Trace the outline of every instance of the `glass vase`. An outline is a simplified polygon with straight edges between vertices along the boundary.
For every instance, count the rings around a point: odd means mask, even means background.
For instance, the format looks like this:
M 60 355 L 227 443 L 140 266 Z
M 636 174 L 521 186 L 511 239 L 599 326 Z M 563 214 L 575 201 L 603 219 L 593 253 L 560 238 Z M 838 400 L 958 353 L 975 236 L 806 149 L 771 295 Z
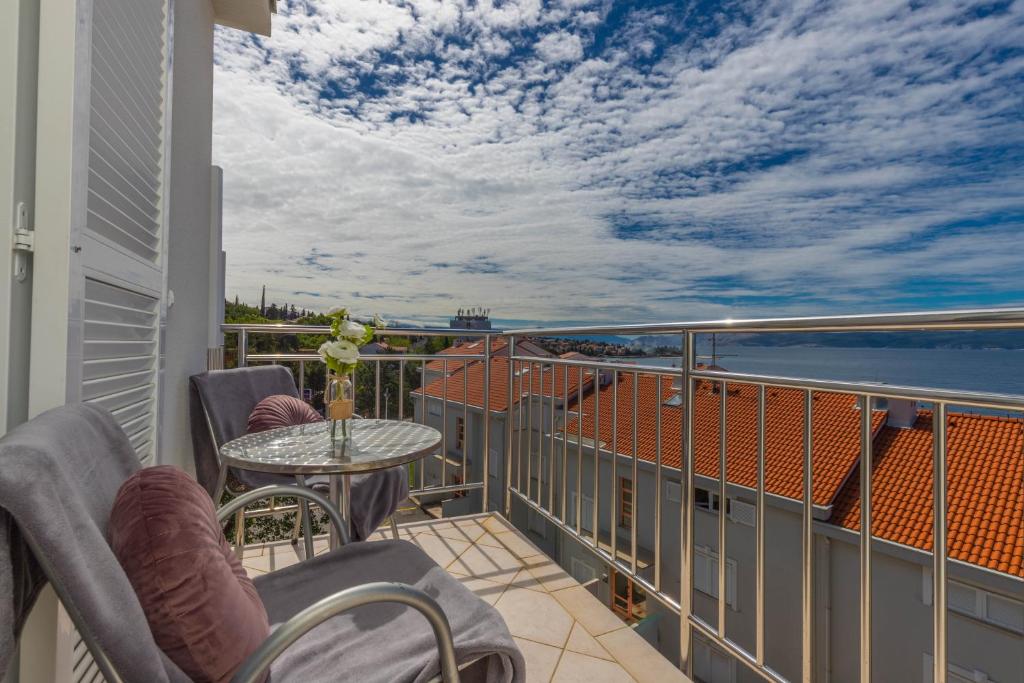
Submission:
M 354 388 L 349 376 L 330 375 L 328 386 L 328 417 L 330 421 L 331 438 L 334 443 L 351 441 L 351 427 L 350 422 L 354 414 Z

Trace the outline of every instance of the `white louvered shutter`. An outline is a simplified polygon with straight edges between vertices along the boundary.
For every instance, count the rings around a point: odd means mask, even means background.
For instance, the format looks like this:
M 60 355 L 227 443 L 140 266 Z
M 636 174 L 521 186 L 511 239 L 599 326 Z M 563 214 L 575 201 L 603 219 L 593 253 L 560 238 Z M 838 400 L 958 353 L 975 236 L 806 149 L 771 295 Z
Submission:
M 37 146 L 37 197 L 47 196 L 53 208 L 37 208 L 37 215 L 51 220 L 40 226 L 36 264 L 65 271 L 36 271 L 33 286 L 33 384 L 39 388 L 36 411 L 65 400 L 90 402 L 110 410 L 127 434 L 140 461 L 147 465 L 158 461 L 162 324 L 166 314 L 165 291 L 166 175 L 168 140 L 169 28 L 168 0 L 68 0 L 50 3 L 40 23 L 40 101 L 40 131 Z M 103 677 L 64 610 L 60 611 L 55 655 L 57 680 L 79 683 L 95 683 Z M 47 363 L 35 355 L 38 347 L 60 353 L 66 332 L 66 365 L 58 357 Z
M 154 463 L 158 441 L 158 382 L 160 374 L 160 329 L 164 308 L 163 242 L 164 232 L 166 45 L 166 0 L 93 0 L 90 55 L 86 217 L 82 238 L 83 243 L 81 399 L 109 409 L 127 433 L 142 463 Z

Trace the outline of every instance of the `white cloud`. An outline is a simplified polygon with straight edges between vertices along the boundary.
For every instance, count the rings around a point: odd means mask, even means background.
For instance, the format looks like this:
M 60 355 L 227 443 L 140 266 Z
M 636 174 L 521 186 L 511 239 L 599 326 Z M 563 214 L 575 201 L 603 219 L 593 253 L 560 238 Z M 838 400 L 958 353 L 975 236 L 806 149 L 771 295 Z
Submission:
M 1024 298 L 1017 278 L 1024 256 L 1009 246 L 1024 225 L 1024 151 L 1024 20 L 1019 4 L 987 17 L 972 16 L 969 5 L 934 4 L 912 10 L 893 4 L 850 2 L 826 6 L 769 4 L 736 16 L 648 10 L 627 13 L 600 43 L 594 28 L 609 20 L 610 3 L 578 0 L 549 8 L 535 2 L 326 1 L 281 3 L 272 38 L 261 42 L 229 29 L 217 31 L 215 162 L 225 167 L 225 224 L 229 291 L 252 301 L 264 282 L 275 301 L 325 308 L 339 302 L 394 318 L 440 318 L 460 306 L 486 305 L 499 317 L 538 320 L 641 320 L 919 306 L 910 294 L 929 282 L 985 297 Z

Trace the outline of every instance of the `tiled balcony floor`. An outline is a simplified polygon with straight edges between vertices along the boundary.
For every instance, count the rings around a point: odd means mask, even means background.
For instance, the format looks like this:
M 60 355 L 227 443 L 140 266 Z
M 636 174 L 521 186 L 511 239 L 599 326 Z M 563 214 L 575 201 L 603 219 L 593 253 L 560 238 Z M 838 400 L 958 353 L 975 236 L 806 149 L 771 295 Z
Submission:
M 485 514 L 464 517 L 416 522 L 400 525 L 400 536 L 419 546 L 433 559 L 501 613 L 527 660 L 527 681 L 531 683 L 610 682 L 668 683 L 688 680 L 643 639 L 500 516 Z M 287 542 L 247 547 L 242 561 L 250 574 L 265 573 L 300 561 L 295 547 Z M 316 553 L 326 551 L 326 539 L 316 539 Z M 381 530 L 371 540 L 391 537 L 390 530 Z

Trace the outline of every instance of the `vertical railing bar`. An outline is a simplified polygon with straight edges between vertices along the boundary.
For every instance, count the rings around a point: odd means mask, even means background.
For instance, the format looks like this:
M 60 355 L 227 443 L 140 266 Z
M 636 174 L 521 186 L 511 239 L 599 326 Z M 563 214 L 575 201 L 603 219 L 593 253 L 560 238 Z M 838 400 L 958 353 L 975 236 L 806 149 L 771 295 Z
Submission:
M 935 402 L 933 416 L 933 524 L 933 679 L 934 683 L 946 683 L 948 667 L 947 656 L 947 483 L 946 479 L 947 457 L 947 405 L 943 402 Z
M 422 424 L 426 424 L 428 416 L 426 370 L 428 361 L 424 360 L 420 362 L 421 384 L 421 418 Z M 416 464 L 420 472 L 420 483 L 419 490 L 425 489 L 425 472 L 427 459 L 422 459 Z
M 448 386 L 449 372 L 448 359 L 443 359 L 442 402 L 442 426 L 441 471 L 441 477 L 439 485 L 443 487 L 447 485 L 447 443 L 448 425 L 447 421 L 448 407 Z
M 534 367 L 534 363 L 530 362 L 528 367 L 527 398 L 526 402 L 527 408 L 527 437 L 526 488 L 526 496 L 528 500 L 532 500 L 532 493 L 533 489 L 532 480 L 533 440 L 532 436 L 533 432 L 533 402 L 534 396 L 533 387 L 535 374 Z
M 621 493 L 619 484 L 618 467 L 618 443 L 617 439 L 618 433 L 618 404 L 619 370 L 613 370 L 611 411 L 612 417 L 611 459 L 610 463 L 611 473 L 611 480 L 610 484 L 612 500 L 610 507 L 610 539 L 611 557 L 618 561 L 617 541 L 618 515 Z M 595 527 L 594 534 L 595 546 L 597 543 L 597 531 Z M 595 509 L 600 507 L 595 499 Z
M 505 478 L 505 489 L 503 493 L 504 500 L 503 508 L 506 519 L 511 519 L 512 479 L 512 458 L 514 446 L 517 442 L 515 438 L 515 429 L 513 423 L 513 417 L 518 412 L 514 399 L 515 380 L 516 378 L 514 357 L 515 353 L 515 335 L 510 335 L 507 340 L 508 373 L 507 408 L 505 420 L 506 436 L 506 451 L 504 460 Z
M 762 383 L 758 388 L 757 437 L 757 480 L 756 503 L 756 661 L 758 666 L 764 666 L 765 648 L 764 622 L 765 618 L 765 521 L 766 517 L 765 502 L 765 481 L 766 387 Z
M 722 381 L 720 385 L 719 406 L 719 478 L 718 543 L 718 569 L 717 573 L 718 593 L 718 601 L 717 608 L 718 612 L 717 627 L 719 638 L 726 638 L 727 586 L 727 529 L 726 518 L 727 506 L 727 404 L 728 386 L 726 381 Z
M 567 480 L 568 472 L 567 468 L 568 448 L 568 410 L 569 384 L 568 379 L 570 368 L 566 366 L 563 369 L 563 410 L 562 421 L 563 427 L 561 465 L 561 495 L 560 502 L 561 514 L 559 518 L 562 523 L 566 523 L 567 501 Z M 577 400 L 578 427 L 582 428 L 582 387 L 578 386 L 576 394 Z
M 406 366 L 406 360 L 399 360 L 399 375 L 398 408 L 398 418 L 400 421 L 404 421 L 404 378 Z
M 872 578 L 871 556 L 872 536 L 872 503 L 871 499 L 872 481 L 872 433 L 871 396 L 861 396 L 861 443 L 860 476 L 861 503 L 860 562 L 860 683 L 870 683 L 872 670 L 871 664 Z
M 693 541 L 694 451 L 693 447 L 696 385 L 691 375 L 696 362 L 695 333 L 685 330 L 681 338 L 683 348 L 682 367 L 682 388 L 685 392 L 684 407 L 684 417 L 682 421 L 682 464 L 684 481 L 682 487 L 680 557 L 681 568 L 680 579 L 680 667 L 685 674 L 692 678 L 693 668 L 692 645 L 692 625 L 689 618 L 692 613 L 693 567 Z
M 482 406 L 483 414 L 483 428 L 482 432 L 483 450 L 482 475 L 483 479 L 482 500 L 482 512 L 487 512 L 489 508 L 490 482 L 490 448 L 491 426 L 490 403 L 491 381 L 491 348 L 492 340 L 491 335 L 485 335 L 484 368 L 484 393 Z
M 522 461 L 523 439 L 523 429 L 525 422 L 523 403 L 525 397 L 523 389 L 523 379 L 526 372 L 524 369 L 524 363 L 520 361 L 518 364 L 519 369 L 517 374 L 518 380 L 517 409 L 518 424 L 517 429 L 517 458 L 516 491 L 521 492 L 524 490 L 522 477 L 523 471 Z
M 554 484 L 555 462 L 555 400 L 556 392 L 555 388 L 556 382 L 556 366 L 552 362 L 551 369 L 551 380 L 550 384 L 551 388 L 550 403 L 548 471 L 548 510 L 553 516 L 554 512 Z
M 639 509 L 638 484 L 638 397 L 640 377 L 638 372 L 633 372 L 632 402 L 632 441 L 631 445 L 632 455 L 631 486 L 631 515 L 630 522 L 631 544 L 631 567 L 633 575 L 637 575 L 637 556 L 638 552 L 637 531 L 637 520 Z
M 580 419 L 577 426 L 577 433 L 576 484 L 575 509 L 576 533 L 578 537 L 582 537 L 581 531 L 582 523 L 582 421 L 582 407 L 580 413 Z M 595 443 L 599 443 L 597 436 L 599 408 L 599 395 L 595 393 L 595 410 L 594 421 Z M 583 372 L 582 366 L 578 370 L 578 380 L 582 382 Z
M 242 368 L 247 367 L 247 359 L 248 331 L 243 328 L 239 330 L 237 340 L 238 344 L 237 353 L 237 359 L 236 363 L 237 367 Z
M 802 529 L 802 677 L 803 683 L 811 683 L 814 677 L 813 666 L 813 579 L 813 457 L 813 394 L 811 390 L 804 390 L 803 454 L 804 458 Z
M 593 531 L 593 540 L 595 548 L 599 548 L 599 501 L 600 493 L 599 489 L 600 479 L 599 471 L 600 467 L 600 454 L 601 450 L 599 440 L 595 438 L 594 447 L 594 465 L 592 487 L 593 500 L 591 520 Z M 580 379 L 581 384 L 583 379 L 583 371 L 581 367 L 579 380 Z M 596 431 L 596 415 L 595 418 L 595 437 L 597 436 Z M 612 460 L 614 464 L 615 456 L 613 452 Z
M 299 362 L 299 388 L 300 398 L 304 399 L 305 379 L 305 361 L 301 360 Z
M 469 361 L 464 360 L 462 364 L 463 384 L 463 425 L 462 444 L 461 448 L 462 454 L 462 462 L 460 476 L 461 483 L 464 484 L 468 483 L 468 460 L 467 456 L 470 442 L 470 423 L 468 413 L 469 404 L 468 387 Z
M 380 419 L 381 407 L 380 401 L 381 395 L 381 360 L 377 359 L 375 363 L 375 406 L 374 413 L 375 419 Z
M 661 592 L 662 556 L 662 499 L 663 493 L 662 470 L 662 408 L 663 380 L 661 376 L 655 376 L 656 396 L 656 423 L 655 427 L 656 449 L 655 496 L 655 544 L 654 553 L 655 567 L 654 584 L 657 591 Z

